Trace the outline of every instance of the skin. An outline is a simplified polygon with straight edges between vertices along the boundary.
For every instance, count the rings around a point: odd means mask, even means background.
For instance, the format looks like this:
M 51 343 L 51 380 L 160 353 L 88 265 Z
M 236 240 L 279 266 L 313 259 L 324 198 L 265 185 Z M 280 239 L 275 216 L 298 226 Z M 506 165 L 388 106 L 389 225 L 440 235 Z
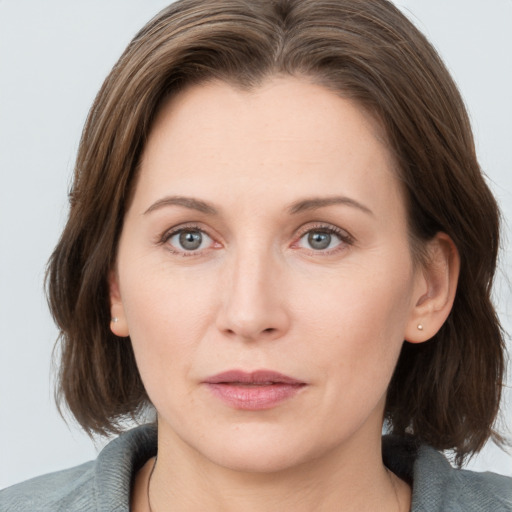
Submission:
M 414 343 L 426 341 L 440 328 L 450 310 L 456 286 L 459 260 L 448 236 L 441 234 L 428 244 L 429 266 L 415 264 L 410 249 L 404 200 L 393 161 L 378 123 L 352 102 L 306 80 L 289 77 L 274 77 L 252 92 L 243 92 L 221 81 L 188 88 L 162 106 L 145 147 L 135 192 L 124 222 L 116 266 L 110 278 L 112 316 L 119 320 L 110 327 L 118 336 L 130 336 L 141 377 L 158 414 L 158 461 L 150 485 L 152 510 L 313 510 L 317 511 L 346 510 L 409 510 L 410 488 L 384 468 L 381 456 L 381 433 L 386 392 L 404 339 Z M 295 396 L 267 410 L 249 411 L 232 408 L 215 397 L 204 383 L 205 378 L 230 369 L 277 371 L 306 383 Z M 139 474 L 133 494 L 134 510 L 146 510 L 150 460 Z M 180 233 L 203 238 L 198 250 L 185 250 L 180 243 Z M 330 240 L 326 249 L 311 245 L 311 235 Z M 297 204 L 303 200 L 335 198 L 335 202 Z M 189 198 L 206 203 L 212 210 L 199 211 Z

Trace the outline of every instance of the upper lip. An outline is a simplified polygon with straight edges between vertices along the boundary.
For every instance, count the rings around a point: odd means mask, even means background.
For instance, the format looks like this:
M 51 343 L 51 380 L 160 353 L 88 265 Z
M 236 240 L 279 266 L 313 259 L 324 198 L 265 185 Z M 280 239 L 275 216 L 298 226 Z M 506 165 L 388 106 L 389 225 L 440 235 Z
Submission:
M 288 384 L 292 385 L 305 384 L 305 383 L 289 376 L 270 370 L 260 370 L 247 372 L 242 370 L 230 370 L 211 376 L 204 380 L 205 383 L 213 384 L 232 383 L 269 385 L 270 384 Z

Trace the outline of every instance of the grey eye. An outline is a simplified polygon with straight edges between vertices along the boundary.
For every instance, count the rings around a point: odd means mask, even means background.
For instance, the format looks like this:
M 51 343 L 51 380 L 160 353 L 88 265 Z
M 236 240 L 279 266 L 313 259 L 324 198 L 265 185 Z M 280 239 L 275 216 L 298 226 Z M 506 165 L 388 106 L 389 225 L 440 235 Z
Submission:
M 182 229 L 177 231 L 168 238 L 168 242 L 175 250 L 183 252 L 191 252 L 206 248 L 208 246 L 212 243 L 212 239 L 204 232 L 198 229 Z
M 331 250 L 344 246 L 351 245 L 351 241 L 348 234 L 345 235 L 338 232 L 331 228 L 326 226 L 325 228 L 321 227 L 311 229 L 303 234 L 298 242 L 298 246 L 303 248 L 320 252 L 328 252 L 326 251 Z
M 307 234 L 307 240 L 310 247 L 316 250 L 322 250 L 327 249 L 330 245 L 332 240 L 332 236 L 330 233 L 318 231 L 312 231 Z
M 182 248 L 186 250 L 197 250 L 201 246 L 203 238 L 201 232 L 197 231 L 184 231 L 179 234 L 179 242 Z

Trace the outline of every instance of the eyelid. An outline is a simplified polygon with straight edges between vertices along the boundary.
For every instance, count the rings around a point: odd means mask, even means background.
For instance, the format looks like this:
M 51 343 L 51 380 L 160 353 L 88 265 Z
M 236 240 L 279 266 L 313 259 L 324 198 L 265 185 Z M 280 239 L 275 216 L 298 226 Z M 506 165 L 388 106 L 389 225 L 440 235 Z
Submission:
M 337 235 L 341 238 L 348 241 L 355 242 L 355 238 L 346 230 L 330 223 L 320 222 L 313 222 L 304 225 L 300 227 L 298 231 L 296 236 L 299 238 L 305 234 L 311 231 L 319 231 L 324 230 L 333 233 Z

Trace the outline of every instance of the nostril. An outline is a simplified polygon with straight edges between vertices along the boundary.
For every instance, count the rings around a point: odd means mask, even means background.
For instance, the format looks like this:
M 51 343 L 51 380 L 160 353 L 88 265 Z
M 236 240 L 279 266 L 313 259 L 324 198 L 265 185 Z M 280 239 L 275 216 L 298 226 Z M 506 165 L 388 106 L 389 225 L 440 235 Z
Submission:
M 276 331 L 276 329 L 274 328 L 267 328 L 262 332 L 267 333 L 272 333 Z

